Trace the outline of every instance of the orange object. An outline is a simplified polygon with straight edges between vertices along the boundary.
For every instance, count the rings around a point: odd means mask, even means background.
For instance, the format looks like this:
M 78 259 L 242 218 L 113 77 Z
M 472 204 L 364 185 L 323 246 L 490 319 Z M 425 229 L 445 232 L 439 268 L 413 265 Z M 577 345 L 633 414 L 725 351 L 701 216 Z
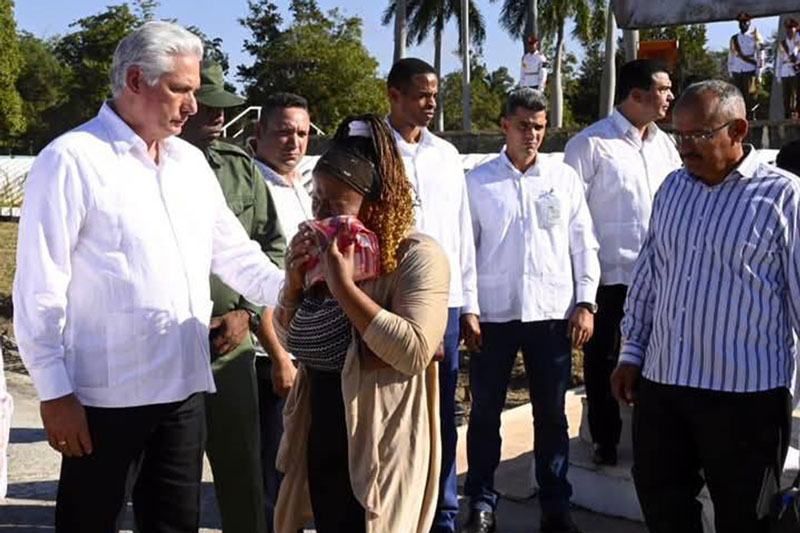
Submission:
M 667 64 L 670 71 L 674 72 L 677 64 L 678 48 L 678 40 L 660 40 L 656 41 L 640 41 L 637 58 L 642 59 L 652 59 L 659 60 Z

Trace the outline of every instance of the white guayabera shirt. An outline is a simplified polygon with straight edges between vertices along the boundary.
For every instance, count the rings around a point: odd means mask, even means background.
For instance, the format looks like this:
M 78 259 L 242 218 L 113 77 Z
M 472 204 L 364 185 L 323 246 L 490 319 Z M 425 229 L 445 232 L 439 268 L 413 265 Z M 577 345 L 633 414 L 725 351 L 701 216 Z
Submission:
M 630 284 L 634 264 L 647 234 L 654 195 L 668 174 L 683 165 L 671 138 L 652 123 L 648 128 L 646 139 L 642 140 L 640 133 L 617 109 L 610 116 L 586 128 L 568 142 L 565 149 L 564 161 L 575 169 L 585 184 L 587 200 L 600 246 L 601 284 Z
M 422 128 L 421 138 L 417 144 L 407 143 L 395 129 L 395 139 L 408 176 L 416 194 L 415 219 L 416 229 L 436 239 L 446 252 L 450 266 L 450 287 L 449 308 L 460 307 L 462 314 L 470 313 L 479 314 L 475 267 L 475 254 L 471 223 L 470 210 L 461 158 L 453 145 Z
M 537 155 L 535 164 L 524 173 L 518 170 L 503 151 L 498 157 L 473 169 L 467 176 L 476 254 L 481 321 L 490 322 L 558 320 L 567 318 L 575 302 L 594 303 L 600 276 L 600 269 L 597 257 L 598 244 L 593 232 L 591 216 L 584 196 L 583 183 L 571 167 L 544 154 Z
M 284 275 L 259 249 L 227 206 L 219 184 L 201 152 L 181 139 L 169 138 L 160 143 L 158 164 L 148 157 L 145 143 L 107 104 L 103 105 L 97 117 L 50 143 L 36 159 L 28 177 L 20 223 L 14 291 L 14 323 L 21 354 L 42 400 L 54 399 L 73 392 L 83 404 L 101 407 L 126 407 L 183 400 L 195 392 L 215 390 L 210 365 L 208 326 L 212 308 L 208 276 L 212 272 L 252 302 L 274 305 Z

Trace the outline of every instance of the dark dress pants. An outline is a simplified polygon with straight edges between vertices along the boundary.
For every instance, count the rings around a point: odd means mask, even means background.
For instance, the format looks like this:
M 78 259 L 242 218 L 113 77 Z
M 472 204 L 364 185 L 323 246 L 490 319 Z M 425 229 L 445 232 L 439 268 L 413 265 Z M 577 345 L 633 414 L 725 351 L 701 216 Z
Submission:
M 634 481 L 647 526 L 651 533 L 702 533 L 701 513 L 703 508 L 696 498 L 704 484 L 708 485 L 714 508 L 716 533 L 757 533 L 769 531 L 766 521 L 758 519 L 757 506 L 762 486 L 776 488 L 780 469 L 788 448 L 791 418 L 791 399 L 788 390 L 784 388 L 754 393 L 729 393 L 660 384 L 641 378 L 634 410 L 633 438 L 634 442 Z
M 259 410 L 254 361 L 255 354 L 251 344 L 247 342 L 228 353 L 211 361 L 217 392 L 206 396 L 207 443 L 206 449 L 213 474 L 215 491 L 220 512 L 223 530 L 227 533 L 264 533 L 268 532 L 263 482 L 261 473 L 262 467 L 259 431 Z
M 794 76 L 781 78 L 783 92 L 784 118 L 788 119 L 792 118 L 792 114 L 800 112 L 800 75 L 796 75 Z
M 448 308 L 448 319 L 444 339 L 444 358 L 439 364 L 440 423 L 442 446 L 442 458 L 438 501 L 433 527 L 434 531 L 454 532 L 456 528 L 456 519 L 459 511 L 456 465 L 457 434 L 456 421 L 456 389 L 458 380 L 459 362 L 459 355 L 458 350 L 460 331 L 460 308 Z
M 56 532 L 61 533 L 108 533 L 117 532 L 129 482 L 133 484 L 132 497 L 136 529 L 142 533 L 197 533 L 199 526 L 200 492 L 202 471 L 202 460 L 205 437 L 204 394 L 194 394 L 184 401 L 125 408 L 106 408 L 86 407 L 86 414 L 94 451 L 91 455 L 80 458 L 63 458 L 56 502 Z
M 621 341 L 620 323 L 624 315 L 624 305 L 628 287 L 624 285 L 603 285 L 598 288 L 597 299 L 598 310 L 595 316 L 594 334 L 584 348 L 584 374 L 587 399 L 589 428 L 594 443 L 606 449 L 615 448 L 619 441 L 622 427 L 618 403 L 611 394 L 610 377 L 617 364 Z
M 551 320 L 531 322 L 481 323 L 483 347 L 480 352 L 470 356 L 470 381 L 472 397 L 472 407 L 467 436 L 468 470 L 464 492 L 470 499 L 470 506 L 475 509 L 492 511 L 496 509 L 499 494 L 494 488 L 494 473 L 499 464 L 501 450 L 500 419 L 513 366 L 518 350 L 522 349 L 534 417 L 534 457 L 542 510 L 546 513 L 557 514 L 568 512 L 572 490 L 567 478 L 569 451 L 568 423 L 565 413 L 565 394 L 571 383 L 571 348 L 567 333 L 567 320 Z
M 348 442 L 342 391 L 341 374 L 337 372 L 324 372 L 306 368 L 309 382 L 311 413 L 311 421 L 308 442 L 308 481 L 315 526 L 318 533 L 360 533 L 365 531 L 365 511 L 355 497 L 352 488 L 349 471 Z
M 273 521 L 282 475 L 275 466 L 279 447 L 283 432 L 283 412 L 286 398 L 275 394 L 272 386 L 271 375 L 272 364 L 270 358 L 258 356 L 256 360 L 256 366 L 258 386 L 258 397 L 260 424 L 261 458 L 261 465 L 266 505 L 267 531 L 272 533 L 274 526 Z

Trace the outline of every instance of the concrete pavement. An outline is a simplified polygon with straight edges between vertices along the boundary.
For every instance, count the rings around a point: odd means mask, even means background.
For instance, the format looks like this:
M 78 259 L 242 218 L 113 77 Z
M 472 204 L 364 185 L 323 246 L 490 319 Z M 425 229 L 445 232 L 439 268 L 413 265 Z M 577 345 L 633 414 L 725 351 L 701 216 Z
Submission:
M 6 372 L 8 387 L 15 400 L 11 434 L 8 499 L 0 504 L 0 532 L 32 533 L 53 530 L 54 508 L 60 458 L 47 444 L 38 411 L 38 401 L 29 377 L 12 372 Z M 497 489 L 504 495 L 498 510 L 498 533 L 530 533 L 538 531 L 539 515 L 538 502 L 531 495 L 530 483 L 532 448 L 532 421 L 529 404 L 506 411 L 503 415 L 504 444 L 501 463 L 496 476 Z M 647 531 L 641 524 L 620 519 L 616 519 L 576 509 L 574 513 L 575 520 L 586 533 L 642 533 Z M 215 504 L 211 474 L 206 462 L 204 473 L 201 525 L 201 532 L 221 532 Z M 459 445 L 458 468 L 461 483 L 466 469 L 466 426 L 459 429 Z M 577 436 L 581 413 L 580 402 L 571 401 L 569 405 L 571 436 Z M 129 505 L 123 524 L 123 531 L 132 529 L 131 509 Z M 466 511 L 466 502 L 462 500 L 462 516 Z

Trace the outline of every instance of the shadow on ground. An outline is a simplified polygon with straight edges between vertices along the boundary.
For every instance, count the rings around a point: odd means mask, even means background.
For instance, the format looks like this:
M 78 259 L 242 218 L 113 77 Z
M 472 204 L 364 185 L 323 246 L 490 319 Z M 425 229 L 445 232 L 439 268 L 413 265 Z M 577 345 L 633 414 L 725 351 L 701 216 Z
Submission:
M 43 428 L 25 428 L 13 427 L 10 432 L 10 443 L 15 444 L 26 444 L 46 441 L 47 438 Z
M 15 502 L 0 506 L 0 532 L 9 532 L 22 533 L 54 530 L 55 508 L 55 502 L 57 490 L 57 480 L 31 482 L 9 483 L 8 488 L 7 498 Z M 206 529 L 221 529 L 212 482 L 203 482 L 201 490 L 201 512 L 200 527 Z M 121 523 L 121 528 L 132 530 L 134 522 L 132 504 L 127 504 Z

